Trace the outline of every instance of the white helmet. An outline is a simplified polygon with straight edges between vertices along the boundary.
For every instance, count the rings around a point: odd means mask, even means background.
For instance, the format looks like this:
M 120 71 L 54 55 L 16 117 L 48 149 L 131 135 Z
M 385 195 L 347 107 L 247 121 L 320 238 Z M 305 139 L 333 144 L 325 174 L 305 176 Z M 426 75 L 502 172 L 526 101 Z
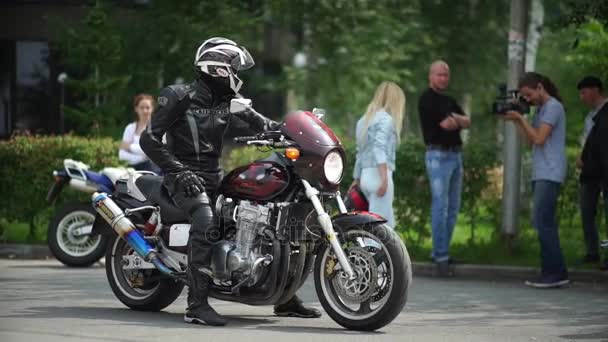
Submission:
M 194 65 L 202 72 L 216 78 L 224 79 L 234 93 L 238 93 L 243 83 L 237 76 L 238 71 L 249 69 L 255 64 L 253 59 L 247 50 L 243 47 L 237 45 L 234 41 L 220 37 L 215 37 L 207 40 L 198 47 L 194 61 Z

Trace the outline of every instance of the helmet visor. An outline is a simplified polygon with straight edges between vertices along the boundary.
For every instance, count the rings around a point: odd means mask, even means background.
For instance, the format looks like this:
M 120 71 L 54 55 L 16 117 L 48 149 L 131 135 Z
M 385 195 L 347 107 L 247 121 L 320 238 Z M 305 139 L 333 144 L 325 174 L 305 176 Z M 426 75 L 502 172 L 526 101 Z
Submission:
M 232 58 L 231 63 L 230 62 L 232 69 L 238 72 L 239 71 L 248 69 L 256 65 L 252 57 L 245 47 L 240 46 L 237 50 L 238 50 L 236 56 Z

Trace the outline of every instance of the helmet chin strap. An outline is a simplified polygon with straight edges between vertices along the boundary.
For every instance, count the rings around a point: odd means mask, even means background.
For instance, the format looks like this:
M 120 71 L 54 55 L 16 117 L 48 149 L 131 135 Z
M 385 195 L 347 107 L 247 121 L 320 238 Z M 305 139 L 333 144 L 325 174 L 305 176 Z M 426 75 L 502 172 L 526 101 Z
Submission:
M 230 83 L 230 87 L 234 92 L 237 95 L 243 83 L 236 75 L 232 74 L 229 75 Z

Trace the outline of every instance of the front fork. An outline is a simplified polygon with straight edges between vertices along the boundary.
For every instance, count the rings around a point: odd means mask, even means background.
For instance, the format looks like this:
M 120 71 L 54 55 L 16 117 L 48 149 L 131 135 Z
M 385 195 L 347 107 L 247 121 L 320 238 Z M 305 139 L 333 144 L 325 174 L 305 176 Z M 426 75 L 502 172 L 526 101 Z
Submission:
M 348 276 L 351 279 L 355 279 L 356 276 L 338 240 L 330 217 L 323 207 L 319 198 L 319 191 L 310 185 L 309 181 L 301 180 L 305 189 L 305 193 L 307 197 L 312 203 L 318 215 L 318 220 L 325 233 L 328 240 L 343 270 Z M 338 193 L 337 197 L 339 209 L 342 213 L 346 213 L 346 209 Z

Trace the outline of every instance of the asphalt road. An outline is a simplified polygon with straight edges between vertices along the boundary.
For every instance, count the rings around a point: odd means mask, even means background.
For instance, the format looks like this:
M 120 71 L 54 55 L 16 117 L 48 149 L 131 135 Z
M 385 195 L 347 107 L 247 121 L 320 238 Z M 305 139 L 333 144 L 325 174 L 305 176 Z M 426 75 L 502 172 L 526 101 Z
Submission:
M 175 303 L 160 313 L 146 313 L 131 311 L 115 299 L 106 281 L 104 269 L 100 266 L 84 269 L 69 269 L 54 261 L 30 261 L 0 260 L 0 341 L 60 341 L 64 342 L 81 341 L 243 341 L 288 342 L 307 341 L 493 341 L 608 341 L 608 288 L 585 284 L 575 284 L 566 289 L 552 290 L 538 290 L 526 288 L 519 282 L 488 282 L 453 279 L 445 280 L 415 277 L 406 308 L 394 322 L 380 331 L 372 333 L 361 333 L 344 330 L 326 315 L 319 319 L 280 318 L 273 316 L 271 307 L 254 307 L 231 303 L 214 301 L 215 308 L 229 319 L 229 326 L 218 328 L 188 325 L 182 322 L 182 315 L 185 304 L 185 291 Z M 312 282 L 308 282 L 301 292 L 301 298 L 319 308 Z

